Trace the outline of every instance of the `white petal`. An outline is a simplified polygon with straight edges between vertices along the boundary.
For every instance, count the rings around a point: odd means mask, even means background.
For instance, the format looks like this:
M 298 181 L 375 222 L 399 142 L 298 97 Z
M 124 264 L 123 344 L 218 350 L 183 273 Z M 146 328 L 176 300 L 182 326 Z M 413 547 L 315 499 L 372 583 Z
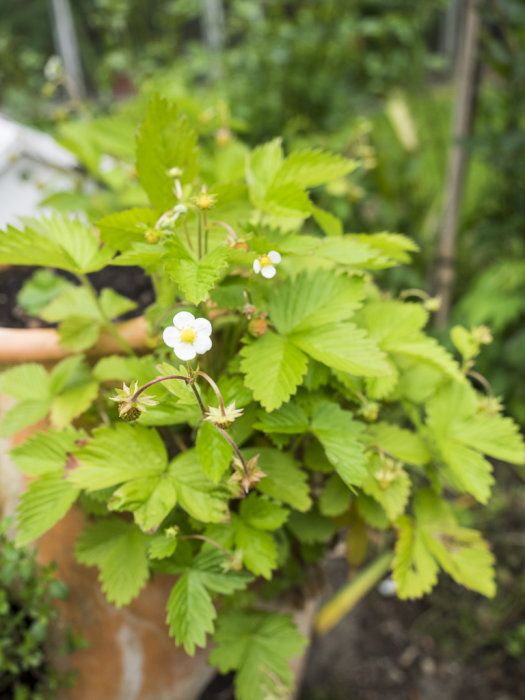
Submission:
M 194 320 L 195 322 L 195 317 L 191 313 L 183 311 L 176 314 L 173 319 L 173 325 L 177 328 L 181 329 L 188 326 L 193 326 Z
M 271 250 L 268 254 L 269 259 L 272 263 L 277 264 L 281 262 L 281 255 L 276 251 Z
M 180 359 L 184 361 L 193 360 L 196 356 L 196 352 L 192 344 L 185 343 L 179 342 L 174 348 L 174 352 L 176 356 Z
M 276 269 L 273 265 L 268 265 L 263 268 L 261 273 L 263 277 L 269 279 L 274 277 L 276 273 Z
M 198 318 L 193 325 L 193 327 L 199 335 L 209 336 L 212 331 L 212 326 L 208 319 L 202 318 Z
M 258 258 L 256 258 L 253 262 L 253 268 L 256 274 L 261 272 L 261 266 L 260 262 Z
M 199 354 L 203 354 L 212 348 L 212 342 L 209 336 L 203 335 L 199 335 L 192 344 L 193 349 Z
M 163 339 L 164 343 L 170 347 L 175 347 L 176 344 L 180 342 L 180 331 L 172 326 L 168 326 L 163 332 Z

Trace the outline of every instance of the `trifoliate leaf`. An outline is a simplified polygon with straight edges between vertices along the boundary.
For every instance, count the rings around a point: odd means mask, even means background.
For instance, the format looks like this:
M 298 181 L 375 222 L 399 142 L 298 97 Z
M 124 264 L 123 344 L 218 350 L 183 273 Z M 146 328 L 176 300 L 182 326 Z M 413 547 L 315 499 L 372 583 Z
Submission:
M 184 510 L 201 522 L 220 522 L 226 518 L 228 513 L 227 504 L 227 492 L 221 487 L 213 483 L 206 475 L 202 467 L 196 450 L 190 449 L 178 455 L 169 463 L 168 474 L 175 487 L 178 501 Z
M 245 458 L 249 459 L 259 454 L 259 466 L 266 475 L 256 486 L 257 490 L 300 511 L 307 511 L 311 505 L 306 473 L 300 467 L 290 454 L 280 452 L 274 449 L 263 447 L 265 448 L 251 448 L 244 451 Z
M 176 167 L 180 170 L 179 180 L 184 183 L 191 183 L 197 172 L 197 134 L 184 116 L 180 116 L 177 106 L 171 105 L 157 94 L 149 104 L 146 117 L 137 135 L 137 155 L 136 166 L 140 181 L 153 206 L 163 212 L 173 207 L 176 202 L 173 190 L 174 178 L 167 172 Z
M 39 537 L 48 530 L 65 515 L 79 494 L 79 489 L 75 488 L 65 479 L 63 473 L 47 474 L 30 483 L 27 490 L 22 496 L 17 511 L 17 546 L 23 546 Z
M 312 416 L 311 430 L 324 447 L 326 455 L 343 481 L 349 486 L 360 485 L 367 474 L 366 466 L 367 462 L 363 444 L 360 440 L 364 429 L 363 424 L 353 420 L 352 414 L 340 408 L 338 404 L 327 401 L 317 403 Z
M 213 620 L 218 616 L 209 591 L 216 593 L 230 594 L 245 588 L 251 577 L 243 572 L 225 572 L 223 566 L 227 560 L 224 555 L 216 550 L 203 549 L 192 561 L 190 566 L 181 567 L 178 569 L 182 574 L 172 590 L 167 606 L 167 621 L 171 636 L 175 636 L 177 645 L 183 645 L 187 654 L 194 655 L 196 647 L 204 647 L 206 643 L 206 634 L 214 630 Z
M 81 563 L 89 566 L 96 565 L 99 570 L 99 580 L 108 601 L 119 607 L 126 605 L 135 597 L 144 586 L 148 577 L 148 561 L 146 553 L 148 538 L 138 527 L 115 517 L 101 520 L 92 525 L 88 525 L 84 532 L 77 541 L 75 548 L 76 559 Z
M 219 482 L 222 476 L 231 464 L 233 452 L 232 446 L 210 421 L 203 421 L 200 427 L 197 435 L 196 446 L 198 456 L 203 469 L 208 478 L 215 483 Z
M 17 296 L 17 303 L 29 314 L 33 316 L 39 315 L 40 311 L 65 290 L 71 286 L 71 282 L 45 268 L 43 269 L 38 269 L 23 285 Z
M 272 411 L 288 400 L 296 391 L 307 369 L 307 357 L 295 346 L 285 338 L 269 331 L 261 338 L 242 349 L 241 369 L 246 374 L 245 383 L 253 392 L 254 398 L 260 402 L 267 411 Z
M 87 273 L 100 269 L 106 265 L 113 254 L 110 249 L 102 249 L 92 227 L 84 224 L 78 220 L 72 220 L 66 216 L 56 214 L 50 218 L 25 220 L 25 226 L 23 231 L 8 225 L 6 232 L 0 231 L 0 258 L 4 264 L 49 266 L 66 270 L 75 273 Z
M 166 272 L 177 285 L 192 304 L 197 304 L 206 300 L 210 291 L 216 284 L 226 266 L 230 251 L 226 245 L 221 244 L 202 257 L 198 260 L 177 238 L 171 237 L 166 244 L 166 252 L 164 259 Z
M 133 243 L 141 243 L 145 242 L 145 233 L 147 229 L 154 227 L 160 215 L 152 209 L 144 207 L 145 208 L 134 208 L 124 211 L 110 214 L 97 221 L 97 227 L 100 232 L 101 239 L 113 249 L 122 252 L 128 250 Z
M 36 433 L 28 438 L 24 443 L 11 450 L 10 455 L 17 467 L 26 474 L 30 476 L 38 476 L 53 472 L 62 472 L 66 463 L 69 453 L 75 449 L 76 442 L 83 434 L 70 427 L 63 431 L 58 431 L 51 429 Z
M 270 296 L 269 316 L 279 332 L 284 335 L 296 331 L 314 330 L 323 325 L 350 318 L 364 296 L 364 286 L 361 278 L 352 278 L 319 269 L 312 272 L 302 272 L 295 278 L 290 278 Z
M 340 515 L 348 509 L 350 502 L 350 493 L 347 486 L 337 474 L 332 474 L 328 479 L 324 487 L 319 500 L 319 508 L 322 515 L 332 517 Z
M 210 663 L 217 665 L 222 673 L 236 671 L 235 685 L 236 695 L 240 700 L 267 700 L 272 697 L 285 697 L 291 694 L 293 675 L 288 665 L 290 659 L 301 654 L 307 642 L 293 624 L 290 616 L 262 611 L 242 611 L 230 610 L 221 612 L 218 621 L 214 641 L 217 646 L 210 655 Z
M 138 478 L 157 475 L 163 472 L 167 465 L 167 455 L 165 446 L 157 432 L 141 426 L 133 427 L 124 423 L 119 423 L 114 428 L 104 427 L 94 430 L 92 439 L 78 452 L 77 456 L 80 466 L 70 473 L 69 478 L 74 484 L 90 491 L 94 491 Z
M 336 324 L 324 325 L 307 331 L 295 332 L 289 337 L 291 341 L 314 359 L 330 367 L 359 376 L 375 376 L 388 375 L 390 371 L 383 354 L 365 332 L 354 324 L 349 322 L 340 322 Z

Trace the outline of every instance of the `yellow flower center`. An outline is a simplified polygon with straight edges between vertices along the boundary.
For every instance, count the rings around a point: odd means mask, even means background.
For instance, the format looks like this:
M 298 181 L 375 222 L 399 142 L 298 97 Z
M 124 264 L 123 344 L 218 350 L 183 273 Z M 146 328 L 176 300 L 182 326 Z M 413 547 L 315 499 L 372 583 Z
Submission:
M 262 255 L 259 257 L 259 261 L 262 268 L 272 264 L 272 263 L 268 255 Z
M 180 337 L 181 341 L 185 343 L 191 343 L 195 340 L 196 336 L 196 332 L 191 328 L 186 328 L 182 330 Z

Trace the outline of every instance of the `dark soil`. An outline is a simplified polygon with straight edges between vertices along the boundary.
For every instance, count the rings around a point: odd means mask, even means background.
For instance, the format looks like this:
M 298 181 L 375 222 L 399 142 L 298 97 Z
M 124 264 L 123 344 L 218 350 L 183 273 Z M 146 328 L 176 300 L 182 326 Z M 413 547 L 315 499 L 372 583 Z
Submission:
M 43 327 L 49 325 L 37 318 L 29 316 L 20 306 L 17 302 L 17 296 L 25 281 L 30 278 L 37 268 L 26 266 L 13 266 L 0 269 L 0 326 L 14 328 L 26 328 Z M 98 291 L 105 287 L 110 287 L 119 293 L 136 301 L 139 305 L 138 310 L 130 315 L 135 315 L 141 312 L 153 302 L 154 294 L 151 282 L 140 267 L 123 267 L 113 266 L 88 275 L 91 281 Z M 75 278 L 61 271 L 61 275 L 73 281 Z

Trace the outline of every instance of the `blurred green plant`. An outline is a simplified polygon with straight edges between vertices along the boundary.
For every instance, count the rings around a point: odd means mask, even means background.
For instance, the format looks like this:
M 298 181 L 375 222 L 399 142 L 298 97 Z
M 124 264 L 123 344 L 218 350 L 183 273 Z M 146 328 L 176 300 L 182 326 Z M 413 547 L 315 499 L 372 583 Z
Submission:
M 54 700 L 60 688 L 72 685 L 75 675 L 60 672 L 50 664 L 47 652 L 52 635 L 52 625 L 58 614 L 53 600 L 64 600 L 69 593 L 65 583 L 56 579 L 54 566 L 41 567 L 36 563 L 34 553 L 26 547 L 19 548 L 5 535 L 11 522 L 6 519 L 0 523 L 0 697 L 16 700 Z M 62 649 L 64 653 L 78 647 L 80 641 L 68 630 Z M 55 631 L 53 643 L 57 642 Z

